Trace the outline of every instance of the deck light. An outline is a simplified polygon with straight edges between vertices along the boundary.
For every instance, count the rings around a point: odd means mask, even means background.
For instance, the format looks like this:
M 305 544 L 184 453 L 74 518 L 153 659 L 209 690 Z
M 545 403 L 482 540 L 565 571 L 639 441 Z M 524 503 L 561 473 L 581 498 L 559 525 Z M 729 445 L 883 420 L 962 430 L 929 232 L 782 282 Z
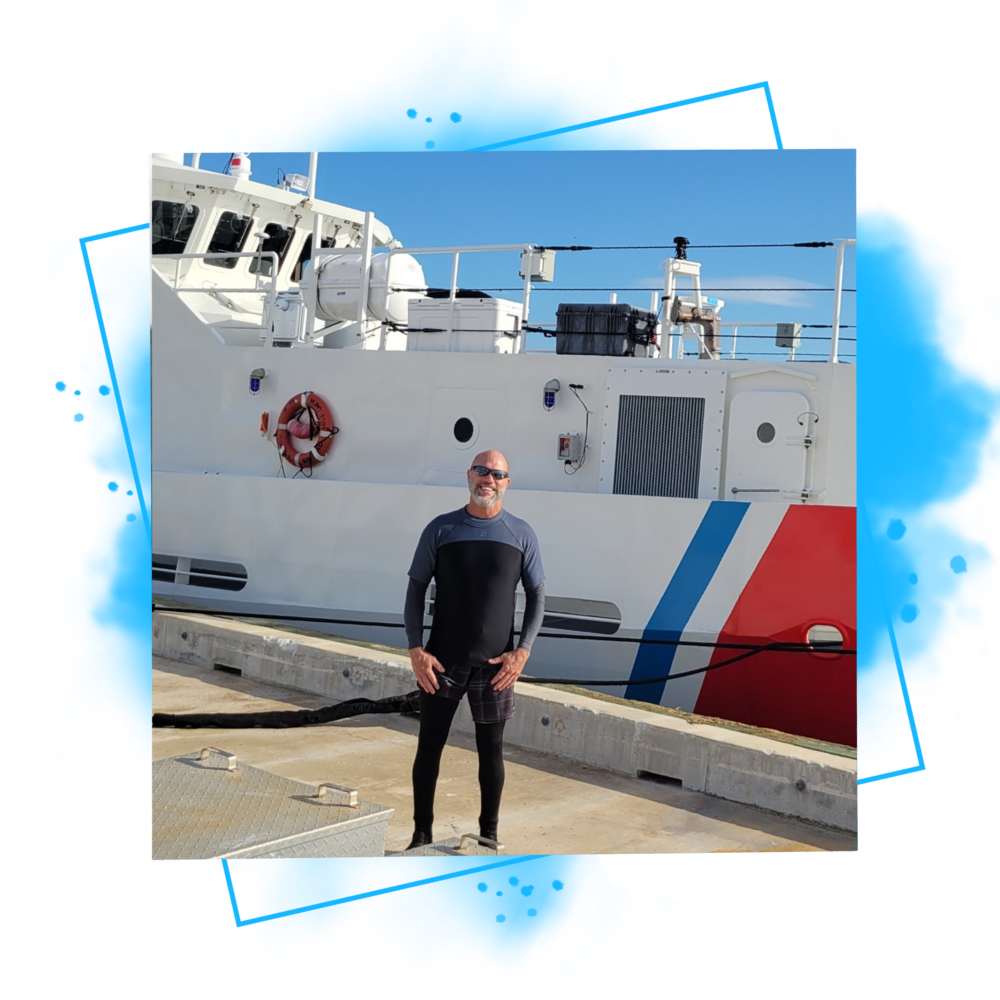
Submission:
M 543 389 L 543 406 L 546 411 L 550 411 L 554 410 L 556 394 L 561 389 L 561 384 L 558 379 L 551 379 L 545 385 Z

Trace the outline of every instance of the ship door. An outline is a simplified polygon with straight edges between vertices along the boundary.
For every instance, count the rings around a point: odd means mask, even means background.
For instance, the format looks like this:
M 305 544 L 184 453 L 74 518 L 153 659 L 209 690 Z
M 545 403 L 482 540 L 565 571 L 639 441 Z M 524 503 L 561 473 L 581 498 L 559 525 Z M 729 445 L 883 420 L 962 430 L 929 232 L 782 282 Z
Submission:
M 814 433 L 815 417 L 805 396 L 795 391 L 745 390 L 733 396 L 729 411 L 724 496 L 728 499 L 744 501 L 768 501 L 787 502 L 791 499 L 799 499 L 806 487 L 807 433 Z

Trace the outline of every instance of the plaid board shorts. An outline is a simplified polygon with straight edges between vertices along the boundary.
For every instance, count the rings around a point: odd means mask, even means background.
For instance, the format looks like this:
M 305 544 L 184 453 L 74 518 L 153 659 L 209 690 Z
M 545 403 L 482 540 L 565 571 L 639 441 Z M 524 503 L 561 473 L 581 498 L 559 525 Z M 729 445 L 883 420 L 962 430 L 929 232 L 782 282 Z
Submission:
M 492 689 L 491 682 L 503 665 L 487 664 L 483 666 L 463 666 L 445 665 L 445 673 L 435 673 L 439 687 L 435 695 L 459 702 L 467 692 L 474 723 L 489 724 L 510 720 L 514 711 L 514 690 L 513 685 L 499 692 Z

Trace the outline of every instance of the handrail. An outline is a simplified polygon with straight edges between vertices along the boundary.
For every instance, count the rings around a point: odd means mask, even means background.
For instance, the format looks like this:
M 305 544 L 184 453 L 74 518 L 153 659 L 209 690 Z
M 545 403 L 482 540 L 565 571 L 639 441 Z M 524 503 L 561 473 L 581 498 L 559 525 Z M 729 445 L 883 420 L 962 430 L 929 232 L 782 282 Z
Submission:
M 838 357 L 840 318 L 843 281 L 844 251 L 846 246 L 856 246 L 856 239 L 839 239 L 837 243 L 837 256 L 834 301 L 832 324 L 831 348 L 829 360 L 833 363 L 838 362 Z
M 280 262 L 276 251 L 255 251 L 189 253 L 175 254 L 158 254 L 153 257 L 153 261 L 162 260 L 174 260 L 176 265 L 173 276 L 173 290 L 178 293 L 200 293 L 212 295 L 253 293 L 264 295 L 263 305 L 266 313 L 268 305 L 273 305 L 277 290 L 277 279 Z M 187 259 L 205 260 L 210 259 L 252 258 L 260 259 L 270 257 L 272 264 L 270 279 L 267 285 L 262 285 L 260 272 L 255 273 L 254 287 L 202 286 L 182 286 L 178 284 L 180 277 L 179 271 L 180 261 Z
M 381 320 L 381 328 L 380 349 L 384 349 L 386 324 L 388 311 L 391 265 L 392 255 L 397 253 L 416 254 L 452 254 L 453 258 L 449 298 L 449 310 L 447 332 L 450 339 L 454 331 L 454 313 L 457 295 L 458 258 L 461 253 L 478 252 L 519 251 L 523 253 L 537 249 L 535 243 L 515 244 L 421 248 L 398 247 L 389 249 L 385 280 L 386 284 L 386 293 Z M 527 267 L 521 306 L 521 328 L 527 323 L 529 311 L 531 272 Z M 518 334 L 515 353 L 520 353 L 523 348 L 524 336 L 523 328 Z
M 186 259 L 198 259 L 202 260 L 219 258 L 223 259 L 240 258 L 259 258 L 270 257 L 273 265 L 270 283 L 272 287 L 276 284 L 279 263 L 278 254 L 274 251 L 258 251 L 224 252 L 168 254 L 158 254 L 153 256 L 153 262 L 160 260 L 173 260 L 178 262 L 178 266 L 175 270 L 174 281 L 174 290 L 179 290 L 176 283 L 179 276 L 179 261 Z M 247 291 L 260 291 L 259 286 L 252 289 L 237 289 Z M 255 283 L 259 282 L 260 278 L 259 272 L 255 277 Z

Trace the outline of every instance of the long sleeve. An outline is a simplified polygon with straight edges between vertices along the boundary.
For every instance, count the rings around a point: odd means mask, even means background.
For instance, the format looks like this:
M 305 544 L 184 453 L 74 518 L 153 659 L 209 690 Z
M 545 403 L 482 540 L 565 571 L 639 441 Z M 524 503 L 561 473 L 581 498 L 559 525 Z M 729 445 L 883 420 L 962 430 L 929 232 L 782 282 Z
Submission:
M 423 647 L 423 640 L 424 604 L 428 581 L 422 581 L 409 577 L 404 606 L 404 623 L 408 648 Z
M 520 640 L 517 647 L 530 652 L 533 642 L 541 628 L 544 616 L 545 595 L 544 590 L 544 583 L 540 583 L 533 587 L 525 587 L 525 605 Z

